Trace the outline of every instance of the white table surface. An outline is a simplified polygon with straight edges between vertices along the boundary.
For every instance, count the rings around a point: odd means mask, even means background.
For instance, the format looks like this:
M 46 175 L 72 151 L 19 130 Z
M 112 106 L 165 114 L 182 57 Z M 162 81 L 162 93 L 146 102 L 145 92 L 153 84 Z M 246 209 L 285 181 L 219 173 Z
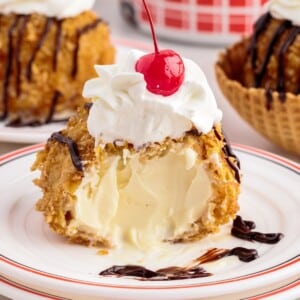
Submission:
M 223 121 L 223 126 L 227 134 L 232 142 L 240 143 L 263 149 L 294 160 L 299 161 L 299 157 L 294 156 L 289 154 L 275 145 L 271 143 L 259 134 L 240 118 L 236 112 L 231 107 L 222 95 L 217 85 L 214 73 L 214 66 L 218 53 L 225 48 L 219 47 L 214 47 L 207 45 L 196 45 L 179 43 L 163 40 L 159 40 L 160 48 L 171 48 L 179 52 L 184 56 L 193 60 L 198 63 L 205 73 L 216 97 L 219 105 L 224 114 Z M 119 15 L 118 0 L 98 0 L 95 9 L 109 22 L 112 34 L 115 41 L 124 40 L 128 40 L 152 46 L 152 38 L 126 24 Z M 4 143 L 0 141 L 0 155 L 20 148 L 26 146 L 25 144 Z M 297 278 L 290 278 L 292 280 Z

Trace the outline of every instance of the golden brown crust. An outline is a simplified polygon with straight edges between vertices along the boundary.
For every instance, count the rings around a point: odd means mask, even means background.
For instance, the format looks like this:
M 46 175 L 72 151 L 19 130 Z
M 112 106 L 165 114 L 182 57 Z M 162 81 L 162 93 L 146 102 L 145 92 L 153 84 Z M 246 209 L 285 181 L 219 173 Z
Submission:
M 74 111 L 83 100 L 81 95 L 84 82 L 95 76 L 94 65 L 114 63 L 114 49 L 109 38 L 109 27 L 102 21 L 78 39 L 78 31 L 88 25 L 94 23 L 98 18 L 92 11 L 87 11 L 75 17 L 64 19 L 61 24 L 60 46 L 57 55 L 56 71 L 54 67 L 55 46 L 59 25 L 59 20 L 51 19 L 49 28 L 41 47 L 36 53 L 32 63 L 32 78 L 28 79 L 28 66 L 42 35 L 49 18 L 38 14 L 33 14 L 27 17 L 14 15 L 1 15 L 0 20 L 0 82 L 0 117 L 4 112 L 4 82 L 9 58 L 11 54 L 11 70 L 9 78 L 9 85 L 7 90 L 8 120 L 20 119 L 24 122 L 43 121 L 48 117 L 54 95 L 58 91 L 61 95 L 55 108 L 56 114 L 65 111 Z M 78 60 L 78 68 L 76 76 L 72 76 L 74 65 L 74 55 L 77 43 L 79 45 Z M 13 51 L 9 51 L 9 31 L 12 27 L 12 46 Z M 19 43 L 20 34 L 24 21 L 26 25 Z M 19 97 L 17 93 L 18 85 L 20 89 Z M 21 84 L 16 84 L 19 79 Z M 18 76 L 18 68 L 21 72 Z
M 224 145 L 223 137 L 220 126 L 205 135 L 200 135 L 193 132 L 188 133 L 183 137 L 177 140 L 167 139 L 161 144 L 153 144 L 139 150 L 140 160 L 148 160 L 156 156 L 166 155 L 169 149 L 178 145 L 187 145 L 197 151 L 199 161 L 205 165 L 213 185 L 213 194 L 209 207 L 211 218 L 202 218 L 192 225 L 190 231 L 181 236 L 176 237 L 176 242 L 197 240 L 209 233 L 217 231 L 220 225 L 225 223 L 234 217 L 238 209 L 239 182 L 235 178 L 235 172 L 229 165 L 223 149 Z M 41 177 L 34 182 L 43 190 L 43 196 L 36 205 L 37 209 L 43 212 L 46 220 L 53 229 L 58 233 L 68 237 L 72 241 L 79 243 L 92 245 L 104 244 L 110 246 L 109 242 L 82 230 L 77 230 L 68 226 L 69 222 L 72 217 L 72 208 L 75 200 L 74 191 L 80 184 L 83 173 L 76 170 L 70 158 L 70 154 L 66 146 L 50 139 L 43 150 L 39 153 L 33 168 L 41 171 Z M 105 161 L 108 156 L 120 155 L 124 148 L 135 151 L 131 145 L 118 146 L 112 144 L 106 145 L 105 149 L 97 148 L 97 154 L 94 150 L 94 140 L 89 134 L 86 127 L 87 113 L 86 109 L 81 109 L 78 116 L 73 117 L 69 122 L 67 129 L 62 132 L 63 135 L 72 138 L 78 146 L 80 155 L 85 164 L 86 169 L 92 164 L 101 167 L 101 161 Z M 212 153 L 218 153 L 220 158 L 219 164 L 211 160 Z M 230 158 L 232 162 L 236 163 L 235 158 Z

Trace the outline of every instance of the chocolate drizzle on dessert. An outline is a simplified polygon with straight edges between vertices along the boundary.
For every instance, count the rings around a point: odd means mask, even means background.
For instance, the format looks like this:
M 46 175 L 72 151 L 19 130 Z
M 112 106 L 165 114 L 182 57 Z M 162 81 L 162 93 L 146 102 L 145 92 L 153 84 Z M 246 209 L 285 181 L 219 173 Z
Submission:
M 267 48 L 265 56 L 263 59 L 260 69 L 256 72 L 255 73 L 255 87 L 260 87 L 262 83 L 262 80 L 265 74 L 267 67 L 268 64 L 273 53 L 274 47 L 278 41 L 282 34 L 286 29 L 290 28 L 292 22 L 288 21 L 284 21 L 284 22 L 280 24 L 276 31 L 275 31 Z M 278 76 L 283 76 L 283 74 L 278 74 Z
M 56 132 L 51 135 L 50 140 L 54 140 L 60 143 L 67 145 L 70 153 L 73 164 L 76 169 L 77 170 L 82 172 L 83 170 L 83 166 L 82 162 L 77 145 L 70 137 L 66 137 L 61 134 L 60 132 Z
M 19 20 L 20 16 L 16 16 L 8 31 L 8 50 L 6 66 L 4 74 L 3 85 L 3 92 L 2 96 L 3 106 L 3 112 L 0 118 L 0 120 L 2 120 L 6 118 L 8 113 L 8 97 L 9 99 L 8 91 L 10 78 L 10 74 L 12 69 L 13 59 L 14 48 L 13 43 L 13 34 L 15 29 L 18 25 Z
M 294 42 L 298 34 L 300 34 L 300 27 L 294 27 L 290 32 L 282 46 L 279 51 L 278 60 L 278 75 L 277 86 L 277 90 L 279 93 L 279 97 L 282 102 L 286 101 L 285 100 L 285 86 L 284 75 L 283 77 L 285 67 L 284 62 L 284 55 L 288 49 L 290 45 Z
M 12 71 L 14 60 L 16 65 L 16 77 L 15 81 L 16 95 L 20 97 L 21 91 L 21 61 L 20 56 L 23 37 L 31 16 L 29 15 L 17 15 L 9 28 L 7 33 L 8 45 L 6 63 L 3 81 L 2 103 L 3 103 L 2 115 L 0 116 L 0 120 L 5 120 L 8 115 L 8 107 L 9 97 L 8 92 L 10 84 L 10 79 Z M 54 53 L 52 61 L 53 72 L 57 70 L 58 56 L 61 48 L 62 40 L 62 28 L 64 20 L 59 20 L 55 18 L 46 18 L 45 24 L 35 48 L 28 61 L 25 71 L 26 79 L 30 82 L 32 79 L 32 68 L 37 55 L 43 46 L 48 35 L 52 25 L 56 23 L 56 32 L 54 40 Z M 55 91 L 51 104 L 50 111 L 44 122 L 37 120 L 25 123 L 20 118 L 9 122 L 6 126 L 22 127 L 23 126 L 38 126 L 52 122 L 60 122 L 66 120 L 53 120 L 53 117 L 57 100 L 59 91 Z M 102 20 L 98 19 L 92 23 L 87 25 L 82 28 L 77 30 L 75 49 L 73 55 L 73 59 L 72 76 L 75 77 L 78 69 L 78 58 L 81 36 L 87 33 L 98 25 Z M 16 37 L 14 40 L 14 34 Z
M 296 38 L 300 33 L 300 26 L 295 26 L 289 21 L 282 21 L 274 32 L 269 44 L 266 49 L 266 52 L 258 70 L 258 57 L 257 48 L 258 40 L 260 36 L 264 31 L 267 27 L 270 22 L 271 18 L 270 13 L 266 13 L 258 20 L 254 27 L 254 31 L 248 50 L 248 52 L 251 58 L 251 63 L 254 74 L 254 87 L 261 87 L 263 79 L 266 73 L 267 67 L 272 55 L 278 55 L 277 82 L 275 90 L 279 93 L 279 98 L 283 103 L 286 98 L 286 89 L 284 77 L 285 64 L 284 63 L 284 58 L 290 46 L 292 45 Z M 266 96 L 267 102 L 266 106 L 269 111 L 271 108 L 271 104 L 273 99 L 272 94 L 272 90 L 270 87 L 266 92 Z M 279 41 L 282 34 L 287 31 L 289 31 L 286 38 L 285 38 L 280 46 L 278 53 L 276 54 L 274 50 Z M 300 93 L 300 81 L 299 86 L 295 92 L 296 95 Z
M 268 111 L 269 109 L 270 111 L 271 107 L 273 100 L 272 89 L 268 87 L 267 89 L 266 87 L 265 97 L 266 95 L 266 107 Z
M 198 128 L 193 127 L 192 129 L 186 132 L 186 134 L 197 137 L 200 136 L 201 136 L 202 133 L 198 133 L 200 132 L 196 129 Z
M 300 79 L 297 87 L 295 91 L 295 93 L 296 95 L 300 94 Z
M 55 91 L 54 96 L 53 94 L 52 100 L 50 106 L 49 112 L 47 118 L 43 121 L 36 120 L 28 122 L 24 122 L 18 118 L 8 123 L 7 126 L 12 127 L 22 127 L 26 126 L 35 127 L 40 126 L 44 124 L 47 124 L 51 122 L 62 122 L 67 121 L 67 119 L 57 120 L 53 120 L 53 114 L 54 116 L 56 106 L 61 95 L 62 94 L 58 91 Z
M 28 81 L 31 81 L 32 77 L 32 66 L 38 52 L 41 48 L 43 44 L 44 43 L 51 26 L 51 25 L 53 22 L 53 18 L 47 18 L 46 21 L 43 31 L 32 54 L 31 58 L 29 60 L 26 70 L 26 76 Z
M 53 118 L 55 111 L 55 109 L 57 105 L 59 98 L 61 95 L 62 94 L 58 91 L 55 91 L 55 92 L 52 99 L 50 108 L 48 116 L 45 121 L 46 124 L 51 122 L 51 121 Z
M 54 71 L 58 70 L 57 69 L 58 54 L 60 50 L 61 45 L 62 33 L 62 25 L 63 21 L 62 20 L 58 20 L 57 22 L 57 26 L 55 38 L 55 43 L 53 59 L 52 66 Z
M 19 28 L 18 33 L 16 45 L 16 54 L 15 52 L 16 58 L 15 56 L 16 64 L 16 93 L 18 97 L 20 95 L 20 91 L 21 73 L 21 63 L 20 59 L 21 45 L 24 32 L 26 28 L 27 22 L 28 22 L 30 17 L 28 15 L 26 16 L 22 16 L 22 22 Z
M 88 102 L 84 104 L 84 110 L 85 108 L 88 112 L 90 110 L 93 105 L 93 103 L 92 102 Z
M 232 148 L 230 144 L 226 138 L 224 133 L 223 131 L 224 138 L 220 135 L 216 128 L 214 126 L 214 131 L 215 135 L 219 141 L 223 142 L 224 146 L 223 146 L 222 150 L 225 156 L 225 159 L 228 164 L 234 172 L 235 174 L 235 178 L 237 182 L 241 183 L 240 170 L 240 162 L 238 158 L 234 153 Z
M 93 22 L 94 23 L 89 24 L 82 28 L 77 30 L 76 37 L 76 45 L 74 49 L 73 58 L 73 68 L 71 74 L 72 77 L 75 78 L 77 74 L 78 70 L 78 59 L 80 47 L 80 39 L 83 35 L 87 33 L 91 30 L 97 27 L 102 21 L 101 19 L 98 19 Z
M 237 247 L 230 250 L 228 249 L 218 249 L 216 248 L 210 249 L 205 253 L 199 257 L 194 260 L 191 264 L 185 267 L 181 267 L 173 266 L 165 268 L 158 269 L 157 271 L 153 271 L 141 266 L 132 265 L 120 266 L 114 266 L 107 269 L 99 273 L 100 276 L 133 277 L 142 280 L 155 281 L 178 280 L 197 278 L 212 276 L 212 274 L 206 271 L 201 265 L 202 264 L 212 262 L 223 258 L 227 256 L 237 256 L 241 261 L 245 262 L 249 262 L 257 258 L 259 253 L 254 249 L 250 249 L 239 247 Z
M 251 40 L 250 43 L 248 51 L 250 55 L 251 59 L 252 69 L 255 70 L 256 70 L 257 55 L 257 45 L 258 39 L 260 35 L 264 30 L 267 25 L 270 21 L 271 20 L 271 16 L 270 13 L 266 13 L 259 18 L 254 27 L 254 32 Z
M 262 233 L 254 231 L 251 231 L 256 227 L 255 223 L 251 221 L 247 221 L 243 220 L 240 216 L 237 216 L 233 223 L 233 226 L 231 230 L 231 234 L 236 237 L 242 239 L 250 241 L 255 241 L 263 243 L 272 244 L 278 243 L 284 236 L 282 233 Z

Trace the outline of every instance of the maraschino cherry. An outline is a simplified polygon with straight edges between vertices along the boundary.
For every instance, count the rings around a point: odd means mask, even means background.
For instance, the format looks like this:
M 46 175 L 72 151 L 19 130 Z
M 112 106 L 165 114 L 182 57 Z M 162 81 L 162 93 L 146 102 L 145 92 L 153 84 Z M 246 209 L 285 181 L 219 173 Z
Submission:
M 143 0 L 144 5 L 149 21 L 151 28 L 152 35 L 154 43 L 155 52 L 153 53 L 142 56 L 137 62 L 135 67 L 136 71 L 143 74 L 147 85 L 147 89 L 152 93 L 165 96 L 169 96 L 175 93 L 179 89 L 183 82 L 185 69 L 184 64 L 179 54 L 178 54 L 172 50 L 165 50 L 159 51 L 157 43 L 157 40 L 151 15 L 145 0 Z

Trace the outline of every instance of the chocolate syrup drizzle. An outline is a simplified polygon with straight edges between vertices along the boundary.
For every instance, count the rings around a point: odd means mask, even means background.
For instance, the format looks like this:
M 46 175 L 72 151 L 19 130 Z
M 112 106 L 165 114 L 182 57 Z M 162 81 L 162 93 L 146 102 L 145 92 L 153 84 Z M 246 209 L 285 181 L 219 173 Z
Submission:
M 233 223 L 233 226 L 231 230 L 231 234 L 236 237 L 242 239 L 250 241 L 255 241 L 263 243 L 272 244 L 278 243 L 284 236 L 282 233 L 262 233 L 254 231 L 251 231 L 256 227 L 255 223 L 251 221 L 247 221 L 243 220 L 240 216 L 237 216 Z
M 250 55 L 251 59 L 252 69 L 255 70 L 256 70 L 257 55 L 257 45 L 258 39 L 260 35 L 264 30 L 268 23 L 270 22 L 271 18 L 271 17 L 270 13 L 266 13 L 259 18 L 254 27 L 254 31 L 249 47 L 248 51 Z
M 83 166 L 82 162 L 77 145 L 70 137 L 66 137 L 61 134 L 60 132 L 56 132 L 51 135 L 50 140 L 54 140 L 60 143 L 67 145 L 70 153 L 73 164 L 77 171 L 83 171 Z
M 285 43 L 282 46 L 279 51 L 278 60 L 278 74 L 284 74 L 284 55 L 288 49 L 290 45 L 294 42 L 296 38 L 300 33 L 300 27 L 294 27 L 290 32 L 287 38 Z M 278 76 L 277 85 L 277 90 L 279 93 L 280 99 L 283 103 L 285 100 L 285 84 L 284 77 L 282 76 Z
M 3 92 L 2 94 L 3 110 L 0 120 L 6 119 L 8 114 L 8 103 L 9 99 L 8 92 L 13 63 L 14 59 L 16 63 L 16 95 L 20 97 L 21 91 L 21 63 L 20 56 L 23 36 L 30 18 L 30 15 L 16 15 L 16 16 L 12 24 L 8 30 L 8 51 L 3 81 Z M 26 79 L 30 82 L 32 79 L 32 67 L 38 53 L 41 49 L 53 24 L 57 26 L 55 38 L 54 53 L 52 63 L 52 69 L 56 72 L 57 68 L 58 56 L 61 48 L 62 38 L 62 28 L 64 20 L 59 20 L 55 18 L 47 18 L 42 32 L 26 67 Z M 97 27 L 98 24 L 102 22 L 101 18 L 77 30 L 75 50 L 73 56 L 73 65 L 71 71 L 73 77 L 76 76 L 78 68 L 78 58 L 80 43 L 80 38 L 91 30 Z M 24 123 L 19 119 L 14 120 L 5 125 L 8 126 L 13 126 L 17 127 L 26 126 L 39 126 L 46 123 L 52 122 L 65 121 L 65 119 L 61 120 L 53 120 L 53 116 L 55 112 L 55 107 L 59 98 L 57 90 L 53 95 L 52 103 L 48 117 L 46 118 L 44 122 L 38 121 L 33 121 L 28 123 Z M 14 33 L 16 30 L 15 49 L 14 48 Z M 2 15 L 0 15 L 1 20 Z
M 215 248 L 209 249 L 206 253 L 195 259 L 194 259 L 192 263 L 185 267 L 180 267 L 174 266 L 161 269 L 154 271 L 145 268 L 141 266 L 134 265 L 114 266 L 99 273 L 100 276 L 131 277 L 139 280 L 156 281 L 187 279 L 205 277 L 213 275 L 200 266 L 205 263 L 209 263 L 223 258 L 229 256 L 237 256 L 241 262 L 250 262 L 258 258 L 258 252 L 254 249 L 249 249 L 242 247 L 236 247 L 232 249 L 221 249 Z M 252 241 L 258 241 L 258 242 L 271 244 L 278 243 L 283 238 L 283 234 L 279 233 L 273 234 L 275 233 L 266 234 L 252 231 L 256 226 L 254 222 L 252 221 L 243 220 L 240 216 L 237 216 L 233 223 L 232 230 L 231 232 L 233 236 Z
M 295 91 L 295 93 L 296 95 L 300 94 L 300 81 L 299 81 L 298 85 Z
M 3 81 L 3 93 L 2 97 L 3 105 L 3 112 L 1 118 L 0 116 L 0 120 L 4 120 L 7 117 L 8 113 L 8 91 L 10 80 L 10 74 L 12 69 L 13 59 L 14 48 L 13 43 L 13 35 L 15 28 L 17 28 L 20 16 L 17 16 L 14 21 L 10 27 L 8 31 L 8 52 L 6 65 L 5 74 Z
M 279 98 L 283 103 L 286 98 L 286 88 L 284 82 L 284 71 L 285 67 L 284 62 L 284 56 L 288 49 L 290 45 L 294 42 L 296 38 L 300 33 L 300 26 L 293 26 L 290 21 L 285 21 L 278 26 L 273 35 L 267 47 L 265 55 L 263 58 L 260 68 L 257 70 L 258 65 L 257 56 L 257 45 L 259 36 L 262 34 L 270 22 L 271 18 L 270 13 L 266 13 L 259 19 L 255 25 L 253 35 L 249 45 L 248 52 L 251 58 L 251 62 L 252 68 L 254 72 L 254 87 L 262 87 L 262 81 L 265 75 L 267 68 L 269 62 L 272 54 L 274 55 L 274 49 L 283 33 L 288 30 L 290 31 L 287 35 L 280 48 L 278 54 L 278 60 L 277 81 L 276 90 L 279 94 Z M 272 94 L 272 89 L 267 88 L 266 95 L 267 102 L 266 107 L 269 111 L 271 108 L 271 104 L 273 99 Z M 295 92 L 296 95 L 300 93 L 300 81 Z
M 141 266 L 134 265 L 118 266 L 113 266 L 99 273 L 100 276 L 111 276 L 122 277 L 120 276 L 133 277 L 142 280 L 155 281 L 178 280 L 197 278 L 212 276 L 212 274 L 207 272 L 200 264 L 212 262 L 223 258 L 227 256 L 237 256 L 241 261 L 245 262 L 249 262 L 257 258 L 259 253 L 254 249 L 248 249 L 240 247 L 237 247 L 230 250 L 228 249 L 218 249 L 216 248 L 210 249 L 203 255 L 197 258 L 189 265 L 185 267 L 181 267 L 173 266 L 165 268 L 159 269 L 155 271 L 150 270 Z
M 20 91 L 21 73 L 21 64 L 20 57 L 21 45 L 23 37 L 24 31 L 25 33 L 26 26 L 29 20 L 29 16 L 27 14 L 26 16 L 22 16 L 22 22 L 19 28 L 17 37 L 15 58 L 16 62 L 16 92 L 18 97 L 20 95 Z
M 272 93 L 272 89 L 269 87 L 267 87 L 265 92 L 266 100 L 266 106 L 267 110 L 270 110 L 272 106 L 273 98 Z
M 58 91 L 55 91 L 55 92 L 52 99 L 49 112 L 48 116 L 45 121 L 46 124 L 50 123 L 53 118 L 55 111 L 56 106 L 58 102 L 59 98 L 62 94 Z
M 46 21 L 43 31 L 34 50 L 30 59 L 29 60 L 26 70 L 26 76 L 28 81 L 31 81 L 32 77 L 32 66 L 38 52 L 41 48 L 47 36 L 52 24 L 54 20 L 53 18 L 47 18 Z
M 255 87 L 257 87 L 261 86 L 262 80 L 264 76 L 269 62 L 275 46 L 282 34 L 285 30 L 290 28 L 291 26 L 291 22 L 289 21 L 284 21 L 282 24 L 281 23 L 275 32 L 267 48 L 265 56 L 263 59 L 260 69 L 256 72 L 255 73 Z M 278 76 L 283 77 L 283 74 L 278 74 Z
M 103 271 L 98 274 L 101 276 L 106 276 L 110 277 L 114 276 L 119 277 L 134 277 L 135 279 L 151 281 L 162 281 L 179 280 L 195 278 L 207 277 L 213 275 L 207 272 L 201 267 L 196 267 L 188 269 L 177 267 L 170 267 L 163 270 L 163 269 L 157 271 L 153 271 L 144 267 L 135 265 L 127 265 L 125 266 L 114 266 Z
M 89 24 L 82 28 L 77 30 L 76 39 L 76 45 L 74 49 L 73 58 L 73 68 L 71 74 L 72 77 L 75 78 L 77 74 L 78 70 L 78 58 L 80 47 L 80 38 L 85 34 L 91 30 L 97 27 L 102 21 L 101 19 L 98 19 L 93 22 L 94 23 Z
M 59 20 L 56 22 L 57 26 L 55 40 L 54 57 L 53 55 L 52 67 L 55 72 L 57 69 L 57 65 L 58 55 L 61 47 L 62 33 L 62 20 Z
M 90 110 L 93 105 L 93 103 L 92 102 L 88 102 L 84 104 L 84 110 L 85 108 L 88 112 Z
M 240 170 L 240 161 L 233 151 L 233 150 L 228 140 L 229 139 L 226 139 L 224 131 L 223 134 L 224 138 L 220 135 L 216 128 L 214 126 L 214 131 L 215 135 L 220 142 L 221 140 L 224 144 L 222 150 L 225 156 L 226 161 L 231 168 L 234 172 L 235 174 L 235 178 L 237 182 L 241 183 Z M 233 158 L 235 162 L 234 163 L 231 159 Z
M 58 91 L 55 91 L 55 92 L 52 98 L 48 115 L 44 122 L 37 120 L 29 122 L 24 122 L 20 119 L 18 118 L 9 122 L 7 125 L 7 126 L 14 127 L 21 127 L 26 126 L 35 127 L 40 126 L 44 124 L 59 122 L 67 121 L 67 119 L 55 120 L 53 120 L 53 116 L 55 112 L 55 108 L 61 95 L 62 94 Z

